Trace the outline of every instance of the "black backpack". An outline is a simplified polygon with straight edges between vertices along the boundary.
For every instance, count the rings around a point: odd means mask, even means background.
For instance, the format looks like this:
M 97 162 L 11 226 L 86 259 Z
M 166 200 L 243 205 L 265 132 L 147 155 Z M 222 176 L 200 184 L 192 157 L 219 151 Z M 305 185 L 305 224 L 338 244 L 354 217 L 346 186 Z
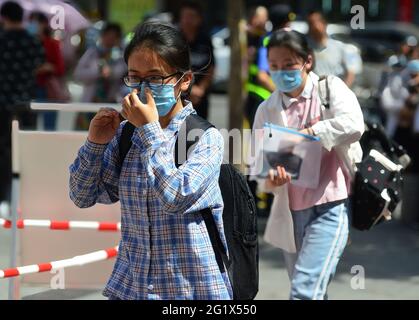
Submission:
M 375 123 L 365 122 L 366 129 L 360 141 L 363 152 L 363 159 L 361 163 L 357 164 L 357 170 L 355 178 L 352 206 L 353 213 L 352 218 L 352 225 L 359 230 L 369 230 L 375 225 L 390 219 L 390 215 L 384 216 L 380 213 L 393 212 L 402 198 L 403 180 L 404 169 L 410 161 L 405 149 L 387 136 L 382 125 Z M 400 167 L 392 169 L 385 165 L 389 161 L 394 165 Z M 377 151 L 375 158 L 369 154 L 371 150 Z
M 220 170 L 219 185 L 224 203 L 223 218 L 224 228 L 230 259 L 228 258 L 210 209 L 205 209 L 200 212 L 206 225 L 220 271 L 225 272 L 226 268 L 233 290 L 233 300 L 249 300 L 254 299 L 258 291 L 259 275 L 259 255 L 256 208 L 255 201 L 245 178 L 233 165 L 222 163 Z M 121 166 L 132 144 L 131 139 L 135 127 L 127 121 L 123 128 L 119 145 L 119 153 Z M 201 129 L 201 133 L 210 128 L 214 127 L 211 123 L 195 114 L 190 114 L 185 120 L 183 125 L 186 125 L 186 136 L 192 129 Z M 174 159 L 177 168 L 180 164 L 178 158 L 178 141 L 176 141 Z M 193 141 L 186 141 L 186 151 L 199 140 L 199 136 Z
M 362 162 L 358 163 L 352 187 L 351 205 L 352 227 L 359 230 L 368 230 L 378 224 L 390 219 L 389 213 L 393 212 L 402 197 L 402 180 L 403 170 L 394 167 L 399 165 L 404 168 L 407 166 L 410 161 L 405 149 L 387 136 L 383 127 L 379 124 L 375 123 L 365 122 L 365 131 L 359 142 L 363 151 L 363 157 Z M 329 102 L 330 92 L 327 75 L 319 78 L 319 95 L 323 105 L 327 108 L 330 108 Z M 388 167 L 389 160 L 394 165 L 392 169 Z M 377 151 L 373 156 L 369 155 L 371 150 Z

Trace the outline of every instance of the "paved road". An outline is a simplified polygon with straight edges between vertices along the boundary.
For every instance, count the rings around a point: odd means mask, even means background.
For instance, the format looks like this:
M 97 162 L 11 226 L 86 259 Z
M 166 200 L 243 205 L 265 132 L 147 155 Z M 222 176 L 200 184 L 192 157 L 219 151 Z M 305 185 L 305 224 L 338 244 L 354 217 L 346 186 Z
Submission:
M 399 221 L 395 220 L 378 226 L 374 230 L 367 232 L 351 231 L 352 244 L 346 248 L 344 255 L 338 268 L 336 276 L 329 288 L 329 299 L 419 299 L 419 232 L 409 228 Z M 266 222 L 266 218 L 259 218 L 261 238 L 260 245 L 260 291 L 256 299 L 288 299 L 289 283 L 283 259 L 280 251 L 263 242 L 262 235 Z M 104 299 L 98 290 L 50 290 L 44 287 L 30 287 L 24 286 L 20 294 L 26 299 Z M 225 96 L 212 96 L 213 107 L 210 112 L 210 118 L 219 129 L 225 127 L 227 120 L 227 108 Z M 0 269 L 8 267 L 8 253 L 10 241 L 9 237 L 10 231 L 0 229 Z M 351 272 L 351 268 L 357 265 L 363 266 L 365 273 L 365 290 L 355 290 L 351 288 L 351 280 L 354 275 Z M 0 280 L 0 299 L 7 299 L 7 280 Z
M 353 230 L 351 234 L 352 244 L 346 248 L 344 255 L 338 268 L 336 276 L 329 289 L 329 299 L 419 299 L 419 232 L 409 228 L 397 221 L 393 221 L 383 225 L 377 226 L 374 230 L 367 232 L 361 232 Z M 288 299 L 289 284 L 282 255 L 280 251 L 263 242 L 261 236 L 260 243 L 260 291 L 256 299 Z M 31 287 L 23 286 L 21 295 L 27 299 L 103 299 L 99 291 L 95 290 L 90 291 L 82 290 L 50 290 L 44 287 Z M 365 290 L 352 290 L 351 285 L 351 268 L 356 265 L 362 265 L 365 270 Z M 0 268 L 8 267 L 8 259 L 9 231 L 0 230 Z M 7 299 L 7 280 L 0 280 L 0 299 Z M 259 218 L 261 235 L 266 223 L 266 218 Z

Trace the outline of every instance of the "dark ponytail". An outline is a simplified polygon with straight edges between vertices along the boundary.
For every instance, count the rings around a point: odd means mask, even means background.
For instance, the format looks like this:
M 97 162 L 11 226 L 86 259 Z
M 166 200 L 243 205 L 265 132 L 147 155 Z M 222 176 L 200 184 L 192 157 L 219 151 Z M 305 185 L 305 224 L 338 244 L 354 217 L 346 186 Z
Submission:
M 147 22 L 139 25 L 135 30 L 134 36 L 126 48 L 124 54 L 124 59 L 126 63 L 128 63 L 128 59 L 133 52 L 134 51 L 141 48 L 147 48 L 152 50 L 158 54 L 166 63 L 178 71 L 183 73 L 190 71 L 191 67 L 190 60 L 190 50 L 186 40 L 180 31 L 175 27 L 169 24 L 160 22 Z

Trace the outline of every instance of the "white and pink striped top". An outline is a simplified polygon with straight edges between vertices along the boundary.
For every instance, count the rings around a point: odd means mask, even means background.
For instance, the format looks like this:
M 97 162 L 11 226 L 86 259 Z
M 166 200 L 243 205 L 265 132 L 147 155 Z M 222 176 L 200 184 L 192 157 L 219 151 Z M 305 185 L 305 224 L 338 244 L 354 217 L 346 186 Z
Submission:
M 333 148 L 330 152 L 323 148 L 322 160 L 320 170 L 320 178 L 318 187 L 314 189 L 299 187 L 289 183 L 288 188 L 290 209 L 294 211 L 307 209 L 308 208 L 330 202 L 346 199 L 350 191 L 350 177 L 343 163 Z M 308 75 L 303 92 L 296 98 L 291 98 L 283 93 L 283 105 L 287 120 L 288 127 L 300 130 L 313 125 L 321 120 L 321 104 L 318 98 L 317 86 L 315 87 L 312 79 Z

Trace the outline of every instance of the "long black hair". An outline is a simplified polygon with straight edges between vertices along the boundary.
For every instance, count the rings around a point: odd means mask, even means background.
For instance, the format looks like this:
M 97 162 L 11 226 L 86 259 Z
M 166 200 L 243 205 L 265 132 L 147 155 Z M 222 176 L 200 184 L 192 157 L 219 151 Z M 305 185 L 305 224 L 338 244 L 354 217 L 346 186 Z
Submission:
M 267 46 L 268 50 L 274 47 L 285 47 L 296 53 L 300 57 L 305 61 L 309 58 L 307 57 L 312 56 L 313 62 L 312 70 L 314 67 L 314 57 L 313 52 L 307 41 L 306 36 L 301 33 L 297 31 L 286 28 L 287 29 L 281 29 L 273 32 L 269 39 Z
M 148 48 L 155 52 L 169 65 L 182 73 L 188 72 L 191 70 L 190 51 L 187 41 L 179 30 L 175 27 L 169 24 L 160 22 L 146 22 L 139 25 L 135 30 L 134 36 L 126 48 L 124 54 L 124 59 L 127 64 L 130 56 L 135 50 L 142 48 Z

